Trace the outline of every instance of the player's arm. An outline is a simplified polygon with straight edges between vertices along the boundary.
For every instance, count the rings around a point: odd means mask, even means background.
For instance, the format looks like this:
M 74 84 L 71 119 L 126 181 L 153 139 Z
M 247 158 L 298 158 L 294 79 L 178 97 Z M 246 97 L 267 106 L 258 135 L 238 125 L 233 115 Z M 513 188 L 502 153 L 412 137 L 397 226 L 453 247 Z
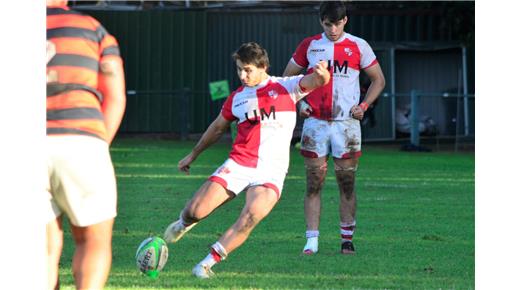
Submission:
M 310 91 L 327 84 L 329 82 L 331 75 L 327 68 L 327 62 L 321 61 L 315 65 L 312 73 L 306 75 L 301 79 L 300 83 L 300 87 L 305 91 Z
M 101 110 L 104 116 L 104 121 L 107 132 L 107 141 L 110 145 L 120 125 L 125 110 L 126 104 L 125 84 L 124 71 L 121 59 L 118 57 L 107 57 L 100 62 L 100 72 L 98 78 L 98 88 L 103 96 L 103 100 Z
M 308 66 L 308 60 L 306 56 L 306 50 L 307 52 L 309 41 L 305 40 L 299 44 L 293 56 L 289 61 L 283 73 L 283 77 L 299 75 L 304 68 Z M 311 115 L 312 111 L 311 107 L 303 100 L 298 100 L 297 105 L 300 117 L 305 118 L 309 117 Z M 298 63 L 295 58 L 299 59 Z
M 303 68 L 298 65 L 291 59 L 288 63 L 283 73 L 283 76 L 292 76 L 300 74 Z M 303 100 L 298 101 L 299 112 L 300 116 L 304 118 L 305 118 L 309 117 L 312 111 L 311 107 Z
M 352 116 L 356 119 L 361 120 L 363 117 L 365 112 L 371 104 L 373 104 L 379 96 L 383 90 L 385 86 L 385 78 L 383 73 L 379 64 L 375 64 L 363 70 L 367 75 L 371 81 L 371 83 L 368 89 L 364 99 L 359 105 L 353 106 L 351 110 Z
M 202 152 L 213 144 L 220 139 L 223 134 L 227 131 L 232 121 L 225 119 L 220 113 L 218 116 L 207 129 L 191 152 L 178 163 L 178 169 L 188 174 L 189 172 L 190 164 L 195 161 Z
M 299 75 L 303 68 L 298 65 L 291 59 L 288 63 L 283 73 L 283 74 L 284 77 L 289 76 Z

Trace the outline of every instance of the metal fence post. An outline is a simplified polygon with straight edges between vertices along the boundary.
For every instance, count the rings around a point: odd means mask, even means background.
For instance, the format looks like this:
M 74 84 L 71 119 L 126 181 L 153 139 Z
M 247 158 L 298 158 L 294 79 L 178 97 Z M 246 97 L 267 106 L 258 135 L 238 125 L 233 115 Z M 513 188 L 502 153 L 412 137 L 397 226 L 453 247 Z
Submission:
M 180 104 L 182 104 L 182 108 L 179 108 L 180 118 L 181 123 L 180 130 L 180 134 L 181 140 L 185 141 L 186 140 L 188 139 L 189 127 L 189 121 L 188 110 L 190 110 L 189 104 L 189 100 L 191 96 L 189 88 L 183 88 L 181 91 L 181 97 Z
M 465 46 L 463 46 L 462 49 L 462 54 L 463 54 L 462 58 L 463 72 L 462 70 L 463 75 L 463 79 L 464 109 L 464 134 L 465 136 L 469 136 L 469 105 L 468 94 L 467 65 L 467 51 Z
M 411 144 L 415 146 L 420 146 L 419 129 L 419 96 L 416 90 L 412 90 L 411 93 L 411 128 L 410 132 Z

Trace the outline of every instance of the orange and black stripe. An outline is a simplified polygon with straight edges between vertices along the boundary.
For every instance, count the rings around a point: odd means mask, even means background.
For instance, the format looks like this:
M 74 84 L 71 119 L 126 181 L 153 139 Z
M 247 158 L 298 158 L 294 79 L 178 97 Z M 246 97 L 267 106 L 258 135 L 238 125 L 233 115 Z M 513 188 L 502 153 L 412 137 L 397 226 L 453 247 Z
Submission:
M 98 88 L 98 77 L 101 61 L 108 58 L 115 58 L 121 62 L 119 48 L 117 42 L 98 21 L 91 17 L 65 7 L 59 7 L 47 8 L 47 40 L 54 42 L 56 49 L 56 54 L 47 65 L 47 73 L 52 71 L 58 78 L 47 84 L 47 135 L 62 134 L 76 134 L 94 136 L 106 140 L 106 132 L 103 115 L 101 111 L 102 95 Z

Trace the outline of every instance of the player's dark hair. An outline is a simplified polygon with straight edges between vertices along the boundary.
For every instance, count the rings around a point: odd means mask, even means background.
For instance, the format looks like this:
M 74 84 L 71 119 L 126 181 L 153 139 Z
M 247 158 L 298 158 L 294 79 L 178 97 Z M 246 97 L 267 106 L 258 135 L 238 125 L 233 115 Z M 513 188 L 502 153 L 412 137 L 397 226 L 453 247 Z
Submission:
M 256 42 L 250 42 L 244 43 L 232 54 L 233 61 L 240 60 L 244 64 L 250 64 L 254 65 L 259 68 L 265 68 L 265 69 L 269 68 L 269 60 L 268 56 L 267 51 Z
M 346 16 L 346 7 L 343 2 L 339 1 L 325 1 L 321 3 L 319 12 L 321 21 L 323 21 L 327 19 L 332 23 L 334 23 L 342 19 Z

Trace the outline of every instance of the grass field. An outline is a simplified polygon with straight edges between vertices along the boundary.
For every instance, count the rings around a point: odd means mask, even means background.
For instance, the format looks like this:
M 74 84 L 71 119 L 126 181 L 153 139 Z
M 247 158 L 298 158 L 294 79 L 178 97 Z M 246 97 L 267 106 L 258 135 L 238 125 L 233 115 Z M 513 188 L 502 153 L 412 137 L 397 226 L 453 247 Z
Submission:
M 357 177 L 358 208 L 357 227 L 354 239 L 357 252 L 356 256 L 343 256 L 339 254 L 340 244 L 338 208 L 338 192 L 333 170 L 329 170 L 322 196 L 322 212 L 320 232 L 320 253 L 314 256 L 301 256 L 301 250 L 305 242 L 303 204 L 305 185 L 305 175 L 302 157 L 293 149 L 291 153 L 291 164 L 280 201 L 269 216 L 255 229 L 247 242 L 230 255 L 226 261 L 214 267 L 216 278 L 200 281 L 191 276 L 191 268 L 208 254 L 208 248 L 237 218 L 244 202 L 243 194 L 222 207 L 196 227 L 179 242 L 169 246 L 170 254 L 169 261 L 157 280 L 152 280 L 139 274 L 134 261 L 135 251 L 140 242 L 150 235 L 161 235 L 166 226 L 178 216 L 185 203 L 211 173 L 226 159 L 230 145 L 218 144 L 206 151 L 195 163 L 189 176 L 179 174 L 175 165 L 196 143 L 169 141 L 134 139 L 120 139 L 112 146 L 112 154 L 118 180 L 119 197 L 113 244 L 113 263 L 107 289 L 160 289 L 185 288 L 328 289 L 473 289 L 475 277 L 474 170 L 474 153 L 405 153 L 392 148 L 365 146 Z M 64 290 L 74 286 L 70 268 L 73 249 L 70 234 L 66 231 L 66 243 L 61 262 L 60 278 Z

